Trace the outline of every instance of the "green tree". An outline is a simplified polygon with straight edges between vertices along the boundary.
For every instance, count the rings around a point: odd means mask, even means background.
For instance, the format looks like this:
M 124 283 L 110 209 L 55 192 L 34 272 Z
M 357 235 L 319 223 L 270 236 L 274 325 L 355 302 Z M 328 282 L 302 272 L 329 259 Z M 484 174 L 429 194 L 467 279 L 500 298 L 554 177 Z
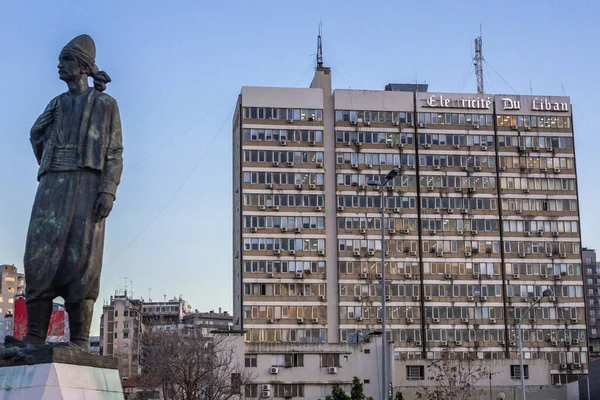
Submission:
M 326 400 L 350 400 L 350 398 L 340 387 L 336 386 L 334 386 L 332 391 L 332 395 L 330 395 L 326 396 Z
M 352 400 L 365 400 L 364 390 L 364 386 L 362 382 L 358 377 L 354 377 L 352 383 L 351 393 L 350 398 Z
M 396 395 L 395 400 L 404 400 L 403 396 L 401 392 L 397 392 Z

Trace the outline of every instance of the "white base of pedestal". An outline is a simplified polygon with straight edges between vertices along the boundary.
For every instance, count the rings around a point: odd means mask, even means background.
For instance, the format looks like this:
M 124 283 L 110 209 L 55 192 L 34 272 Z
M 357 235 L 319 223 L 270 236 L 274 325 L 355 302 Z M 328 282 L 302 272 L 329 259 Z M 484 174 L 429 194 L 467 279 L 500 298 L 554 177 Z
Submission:
M 49 363 L 25 366 L 0 367 L 0 400 L 123 400 L 121 381 L 117 370 L 57 363 Z

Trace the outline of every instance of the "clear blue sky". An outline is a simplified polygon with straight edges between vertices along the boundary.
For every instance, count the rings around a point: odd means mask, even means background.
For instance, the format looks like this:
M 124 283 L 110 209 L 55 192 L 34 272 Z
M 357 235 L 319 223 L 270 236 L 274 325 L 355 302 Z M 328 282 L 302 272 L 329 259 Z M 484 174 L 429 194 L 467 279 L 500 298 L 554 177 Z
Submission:
M 387 82 L 428 82 L 432 91 L 457 91 L 471 68 L 473 41 L 483 23 L 486 91 L 500 93 L 514 93 L 501 77 L 519 93 L 528 94 L 531 86 L 535 95 L 570 95 L 574 104 L 577 156 L 584 246 L 600 247 L 600 218 L 596 209 L 600 190 L 597 183 L 599 138 L 593 115 L 598 114 L 600 86 L 598 78 L 600 28 L 596 19 L 600 9 L 597 1 L 501 1 L 422 2 L 308 1 L 298 2 L 274 1 L 202 1 L 8 2 L 2 5 L 0 26 L 0 263 L 16 264 L 21 270 L 28 220 L 36 188 L 36 163 L 28 142 L 29 128 L 50 99 L 66 89 L 56 73 L 57 57 L 62 46 L 79 33 L 89 33 L 97 43 L 97 64 L 113 77 L 106 91 L 119 102 L 123 125 L 125 169 L 114 210 L 108 221 L 101 292 L 96 309 L 116 290 L 124 287 L 124 276 L 133 282 L 134 295 L 147 298 L 151 287 L 153 299 L 182 294 L 196 308 L 204 310 L 221 307 L 231 310 L 231 113 L 241 85 L 307 87 L 311 80 L 319 19 L 323 21 L 324 60 L 333 70 L 335 88 L 382 89 Z M 475 78 L 471 72 L 463 91 L 475 92 Z M 98 312 L 92 325 L 97 332 Z

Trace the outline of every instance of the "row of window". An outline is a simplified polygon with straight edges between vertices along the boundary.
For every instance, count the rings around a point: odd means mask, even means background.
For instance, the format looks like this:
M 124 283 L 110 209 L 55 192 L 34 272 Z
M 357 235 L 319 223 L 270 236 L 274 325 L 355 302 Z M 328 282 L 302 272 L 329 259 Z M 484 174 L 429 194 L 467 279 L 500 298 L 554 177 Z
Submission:
M 445 113 L 438 113 L 420 112 L 417 114 L 418 124 L 447 125 L 455 125 L 453 126 L 461 125 L 472 126 L 477 123 L 480 126 L 493 126 L 493 114 L 479 114 Z
M 429 219 L 425 217 L 421 219 L 423 230 L 435 230 L 441 232 L 446 232 L 469 231 L 476 230 L 479 232 L 498 232 L 499 221 L 495 219 L 453 219 L 443 218 Z M 357 230 L 363 229 L 370 230 L 381 230 L 381 217 L 338 217 L 338 229 Z M 385 227 L 398 230 L 408 229 L 413 231 L 416 230 L 417 222 L 417 218 L 396 218 L 390 217 L 385 219 Z
M 286 238 L 244 238 L 244 250 L 249 251 L 254 251 L 273 250 L 278 249 L 286 251 L 292 250 L 299 251 L 314 251 L 312 252 L 320 251 L 325 249 L 325 239 L 320 239 L 304 238 L 300 239 Z
M 499 156 L 499 164 L 500 168 L 521 169 L 541 169 L 545 168 L 551 171 L 555 168 L 562 170 L 574 169 L 574 157 L 533 157 L 529 156 L 525 157 L 521 156 Z
M 243 129 L 243 141 L 260 141 L 285 143 L 289 142 L 302 143 L 309 143 L 313 142 L 318 143 L 323 143 L 323 130 L 307 130 L 273 129 Z
M 244 295 L 251 296 L 282 296 L 286 297 L 301 296 L 316 296 L 321 295 L 325 296 L 325 284 L 309 283 L 244 283 Z
M 269 398 L 290 398 L 295 397 L 304 398 L 304 384 L 288 384 L 280 383 L 278 384 L 269 385 L 271 391 L 273 392 L 269 392 Z M 245 398 L 263 398 L 263 391 L 259 391 L 260 387 L 265 386 L 263 385 L 250 384 L 252 385 L 245 385 Z
M 250 342 L 280 342 L 303 343 L 323 343 L 327 341 L 327 329 L 323 328 L 307 329 L 291 329 L 247 328 L 244 332 L 245 341 Z
M 327 317 L 327 306 L 300 306 L 244 306 L 244 319 L 258 319 L 265 320 L 269 318 L 276 320 L 283 319 L 290 319 L 305 318 L 309 319 L 314 318 L 319 318 L 325 320 Z
M 577 211 L 578 203 L 576 199 L 536 199 L 526 198 L 510 199 L 502 198 L 502 210 L 519 211 L 545 212 L 546 211 L 568 211 L 575 212 Z
M 373 111 L 365 110 L 367 111 L 343 110 L 335 110 L 335 122 L 357 122 L 364 123 L 362 122 L 385 123 L 413 123 L 413 112 L 391 111 Z
M 250 216 L 246 215 L 244 218 L 244 228 L 252 228 L 252 227 L 264 229 L 280 229 L 282 228 L 291 230 L 296 228 L 307 229 L 318 229 L 320 230 L 325 229 L 325 217 L 321 217 L 313 216 L 309 217 L 291 216 Z
M 573 149 L 573 138 L 571 137 L 534 136 L 530 136 L 498 135 L 498 147 L 525 147 L 534 151 L 547 150 L 548 148 L 557 149 Z
M 305 261 L 293 260 L 289 261 L 269 260 L 244 260 L 244 273 L 291 273 L 300 272 L 318 274 L 323 274 L 326 272 L 325 261 Z
M 494 135 L 484 135 L 478 134 L 474 135 L 458 134 L 449 134 L 421 133 L 418 137 L 420 146 L 455 146 L 461 147 L 468 146 L 483 146 L 492 147 L 494 144 Z
M 310 194 L 312 195 L 304 194 L 244 194 L 244 206 L 260 206 L 271 207 L 275 206 L 288 207 L 324 207 L 324 194 Z
M 323 111 L 320 109 L 309 109 L 287 108 L 275 108 L 253 107 L 243 107 L 243 118 L 246 119 L 285 120 L 292 121 L 322 121 L 323 117 Z
M 493 156 L 454 155 L 447 154 L 427 154 L 419 156 L 419 166 L 448 167 L 461 167 L 474 168 L 478 167 L 482 168 L 495 168 L 495 157 Z
M 561 221 L 557 220 L 549 221 L 525 220 L 504 220 L 503 225 L 503 232 L 519 232 L 517 233 L 528 232 L 534 235 L 542 236 L 546 233 L 554 232 L 563 233 L 578 233 L 578 221 Z
M 414 154 L 384 153 L 372 153 L 362 152 L 358 153 L 354 152 L 336 152 L 337 165 L 353 165 L 358 166 L 362 165 L 371 166 L 383 165 L 396 166 L 410 166 L 415 164 L 415 158 Z
M 497 115 L 497 126 L 507 126 L 521 128 L 552 128 L 569 129 L 571 125 L 569 116 L 553 116 L 513 115 Z
M 335 131 L 336 138 L 336 142 L 341 144 L 342 143 L 348 146 L 355 144 L 384 144 L 391 148 L 399 145 L 410 145 L 414 144 L 414 135 L 411 133 L 383 132 L 361 131 Z
M 550 191 L 554 190 L 561 191 L 567 190 L 568 191 L 572 191 L 576 190 L 576 180 L 573 178 L 547 178 L 513 177 L 500 177 L 500 189 L 518 190 L 522 189 Z
M 289 151 L 267 150 L 244 150 L 244 162 L 264 162 L 271 163 L 275 162 L 284 163 L 291 162 L 299 164 L 314 164 L 323 162 L 323 151 Z
M 324 173 L 305 173 L 283 172 L 244 172 L 243 177 L 243 183 L 248 184 L 265 184 L 270 183 L 274 184 L 303 185 L 324 185 Z

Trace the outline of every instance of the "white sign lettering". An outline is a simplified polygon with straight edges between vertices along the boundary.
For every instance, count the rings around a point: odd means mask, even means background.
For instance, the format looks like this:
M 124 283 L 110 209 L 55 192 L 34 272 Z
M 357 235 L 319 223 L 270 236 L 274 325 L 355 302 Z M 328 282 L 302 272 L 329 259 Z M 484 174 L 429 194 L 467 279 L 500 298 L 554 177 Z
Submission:
M 509 98 L 502 98 L 503 104 L 503 110 L 520 110 L 521 106 L 520 101 L 516 100 L 513 100 Z
M 549 102 L 547 99 L 538 99 L 537 97 L 532 100 L 532 110 L 537 111 L 559 111 L 568 112 L 569 110 L 568 103 Z
M 426 101 L 427 107 L 446 108 L 453 108 L 476 109 L 489 109 L 492 102 L 490 97 L 484 98 L 475 98 L 473 99 L 469 97 L 467 98 L 455 99 L 447 98 L 442 95 L 431 95 Z

